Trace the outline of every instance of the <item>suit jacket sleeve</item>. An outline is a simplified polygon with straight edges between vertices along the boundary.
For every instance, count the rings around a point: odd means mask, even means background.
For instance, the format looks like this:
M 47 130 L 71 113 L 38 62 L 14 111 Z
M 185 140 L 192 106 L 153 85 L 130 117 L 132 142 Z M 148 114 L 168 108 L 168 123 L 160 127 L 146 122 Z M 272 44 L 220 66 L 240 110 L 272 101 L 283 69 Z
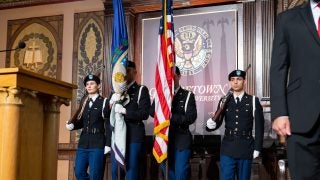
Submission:
M 193 93 L 191 93 L 190 96 L 187 106 L 186 112 L 184 114 L 178 113 L 172 113 L 171 122 L 172 123 L 175 125 L 178 125 L 187 127 L 191 124 L 194 123 L 197 117 L 197 111 L 196 106 L 195 97 Z
M 132 122 L 144 120 L 148 119 L 150 111 L 150 103 L 151 105 L 150 99 L 149 92 L 147 87 L 143 86 L 142 89 L 141 95 L 138 106 L 138 109 L 133 110 L 129 109 L 127 109 L 126 116 L 127 120 Z
M 281 116 L 288 116 L 287 101 L 286 90 L 288 74 L 288 71 L 290 64 L 287 39 L 285 31 L 285 20 L 282 19 L 282 15 L 281 14 L 278 16 L 273 43 L 273 48 L 271 61 L 270 72 L 270 86 L 271 108 L 271 119 Z
M 254 120 L 255 122 L 255 134 L 254 149 L 261 152 L 263 144 L 264 130 L 264 121 L 263 110 L 258 98 L 256 96 L 255 100 L 255 104 L 256 104 L 254 115 L 255 114 Z

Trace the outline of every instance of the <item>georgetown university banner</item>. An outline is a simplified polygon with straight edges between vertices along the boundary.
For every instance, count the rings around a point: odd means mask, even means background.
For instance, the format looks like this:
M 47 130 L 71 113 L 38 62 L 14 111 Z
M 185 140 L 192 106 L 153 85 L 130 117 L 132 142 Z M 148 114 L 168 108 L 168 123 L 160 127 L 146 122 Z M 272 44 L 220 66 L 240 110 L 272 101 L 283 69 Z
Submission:
M 194 14 L 187 11 L 179 10 L 175 11 L 174 15 L 175 31 L 175 42 L 176 64 L 180 69 L 182 76 L 180 83 L 183 87 L 194 92 L 196 99 L 198 114 L 197 121 L 189 128 L 193 134 L 209 134 L 205 130 L 204 125 L 210 114 L 215 111 L 220 97 L 225 95 L 230 88 L 227 77 L 228 73 L 237 67 L 237 11 L 236 6 L 227 6 L 215 10 L 214 7 L 209 9 L 203 8 L 195 9 Z M 151 98 L 155 96 L 156 89 L 154 83 L 154 75 L 158 54 L 158 46 L 157 41 L 159 29 L 159 16 L 142 19 L 142 84 L 148 86 Z M 153 120 L 151 117 L 146 123 L 146 130 L 148 135 L 153 134 Z M 215 134 L 220 134 L 224 130 L 220 128 Z

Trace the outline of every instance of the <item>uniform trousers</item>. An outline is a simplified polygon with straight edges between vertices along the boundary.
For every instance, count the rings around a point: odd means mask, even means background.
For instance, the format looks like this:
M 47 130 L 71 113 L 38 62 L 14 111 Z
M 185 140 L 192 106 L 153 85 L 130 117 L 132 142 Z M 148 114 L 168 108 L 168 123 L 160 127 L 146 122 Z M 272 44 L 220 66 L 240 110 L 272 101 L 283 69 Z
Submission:
M 189 179 L 190 169 L 190 165 L 189 161 L 191 154 L 191 150 L 189 149 L 185 149 L 181 150 L 175 150 L 174 152 L 174 156 L 168 156 L 170 157 L 174 157 L 173 159 L 169 160 L 170 164 L 172 164 L 172 166 L 169 165 L 169 169 L 168 176 L 169 180 L 187 180 Z M 160 166 L 164 176 L 164 180 L 165 179 L 166 169 L 166 161 L 162 162 Z
M 105 163 L 104 149 L 97 149 L 99 148 L 94 149 L 90 149 L 78 148 L 76 153 L 75 166 L 74 171 L 75 169 L 75 175 L 77 179 L 78 180 L 103 180 L 104 173 Z M 89 166 L 89 175 L 87 172 Z
M 289 169 L 292 180 L 320 180 L 320 115 L 317 122 L 310 132 L 303 134 L 294 133 L 290 136 L 288 136 L 287 143 L 287 150 Z
M 124 175 L 126 180 L 138 180 L 139 178 L 139 167 L 141 163 L 140 161 L 141 157 L 142 149 L 142 143 L 130 143 L 126 149 L 126 155 L 125 160 L 126 172 L 122 169 L 120 170 L 121 178 L 122 179 L 124 179 Z M 112 172 L 112 180 L 118 180 L 118 163 L 115 158 L 114 153 L 111 154 Z
M 220 154 L 220 180 L 235 180 L 235 176 L 237 176 L 237 180 L 250 180 L 251 168 L 252 163 L 252 159 L 239 159 L 231 157 L 226 155 Z

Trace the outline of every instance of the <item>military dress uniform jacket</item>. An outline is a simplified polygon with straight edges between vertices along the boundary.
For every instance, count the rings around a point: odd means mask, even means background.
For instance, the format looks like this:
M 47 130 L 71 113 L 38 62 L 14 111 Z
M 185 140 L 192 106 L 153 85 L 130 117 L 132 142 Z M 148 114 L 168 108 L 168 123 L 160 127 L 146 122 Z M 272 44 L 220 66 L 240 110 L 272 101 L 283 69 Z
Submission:
M 105 107 L 103 111 L 102 110 L 103 106 L 104 98 L 100 96 L 98 96 L 90 108 L 89 105 L 89 100 L 85 105 L 85 107 L 81 118 L 74 123 L 74 130 L 83 128 L 82 129 L 78 145 L 79 148 L 87 148 L 85 149 L 94 148 L 103 148 L 106 146 L 110 147 L 111 143 L 111 138 L 110 119 L 109 121 L 110 115 L 109 100 L 105 100 Z M 104 113 L 104 119 L 102 113 Z
M 172 150 L 176 150 L 174 149 L 180 150 L 187 149 L 191 148 L 192 140 L 192 136 L 189 130 L 189 125 L 193 124 L 195 121 L 197 117 L 197 112 L 195 98 L 194 94 L 191 91 L 188 99 L 188 97 L 189 91 L 185 90 L 180 87 L 177 93 L 174 95 L 172 103 L 171 115 L 169 131 L 169 148 Z M 155 108 L 154 101 L 149 115 L 154 116 Z M 186 101 L 188 101 L 187 103 L 186 105 Z
M 190 92 L 180 87 L 176 94 L 174 95 L 172 103 L 171 115 L 169 131 L 169 148 L 174 147 L 178 150 L 187 149 L 191 148 L 192 141 L 192 137 L 191 133 L 189 129 L 189 125 L 193 124 L 195 121 L 197 117 L 197 112 L 195 98 L 194 94 L 191 91 L 188 100 L 188 93 Z M 186 101 L 188 101 L 187 103 L 186 105 Z
M 128 94 L 130 98 L 130 102 L 124 106 L 126 109 L 126 113 L 124 117 L 127 127 L 127 142 L 130 143 L 136 143 L 143 142 L 145 137 L 145 127 L 143 121 L 148 119 L 151 104 L 150 99 L 148 88 L 140 85 L 135 82 L 135 83 L 131 85 L 127 91 L 127 95 Z M 140 88 L 141 87 L 142 88 L 139 100 L 138 99 Z
M 257 97 L 255 99 L 255 107 L 254 118 L 253 115 L 253 105 L 252 96 L 245 93 L 241 99 L 240 103 L 236 104 L 233 96 L 227 100 L 224 114 L 223 114 L 225 122 L 225 134 L 222 141 L 221 148 L 221 154 L 230 156 L 234 158 L 247 159 L 252 159 L 253 151 L 256 150 L 261 152 L 262 148 L 263 141 L 264 127 L 264 122 L 263 111 L 260 103 Z M 255 130 L 254 139 L 252 134 L 253 124 L 255 124 Z

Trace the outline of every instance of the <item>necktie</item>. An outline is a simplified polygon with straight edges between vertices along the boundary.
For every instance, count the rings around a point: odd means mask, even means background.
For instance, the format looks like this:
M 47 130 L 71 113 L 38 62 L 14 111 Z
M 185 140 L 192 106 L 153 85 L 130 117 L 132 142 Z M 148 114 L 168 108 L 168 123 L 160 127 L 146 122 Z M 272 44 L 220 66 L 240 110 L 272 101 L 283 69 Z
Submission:
M 93 99 L 91 98 L 89 98 L 89 105 L 90 109 L 93 104 Z
M 240 101 L 239 97 L 236 97 L 236 102 L 238 105 Z

